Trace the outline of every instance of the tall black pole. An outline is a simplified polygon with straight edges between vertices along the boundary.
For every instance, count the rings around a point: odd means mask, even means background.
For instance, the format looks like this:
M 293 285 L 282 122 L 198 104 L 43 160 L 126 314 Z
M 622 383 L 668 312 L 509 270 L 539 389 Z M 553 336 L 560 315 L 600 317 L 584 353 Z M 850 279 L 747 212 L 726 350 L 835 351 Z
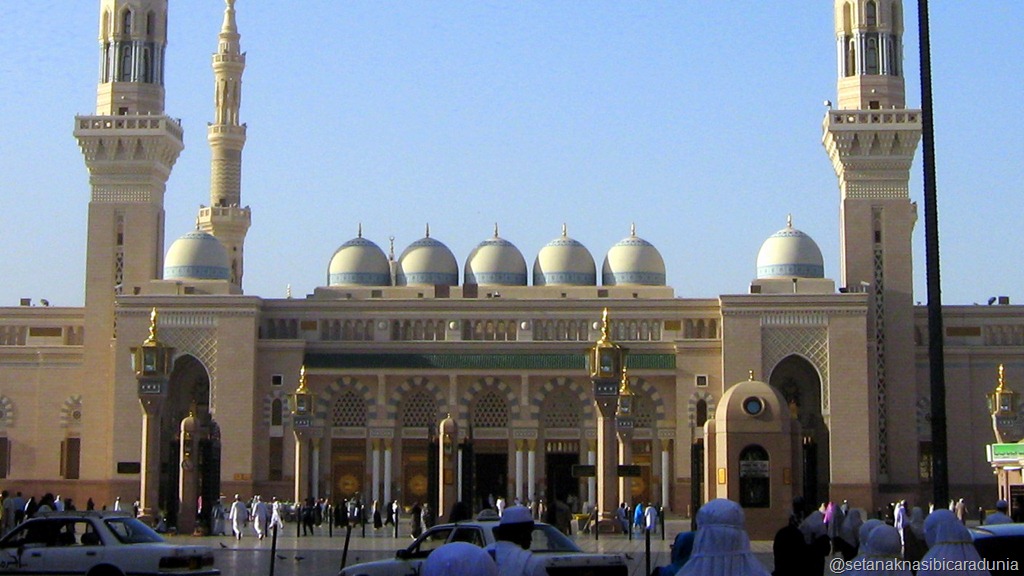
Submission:
M 943 331 L 940 274 L 933 114 L 928 6 L 927 0 L 918 0 L 920 47 L 920 67 L 922 98 L 922 119 L 925 219 L 929 363 L 931 406 L 932 465 L 933 498 L 935 506 L 944 506 L 949 500 L 946 421 L 946 391 L 944 373 Z

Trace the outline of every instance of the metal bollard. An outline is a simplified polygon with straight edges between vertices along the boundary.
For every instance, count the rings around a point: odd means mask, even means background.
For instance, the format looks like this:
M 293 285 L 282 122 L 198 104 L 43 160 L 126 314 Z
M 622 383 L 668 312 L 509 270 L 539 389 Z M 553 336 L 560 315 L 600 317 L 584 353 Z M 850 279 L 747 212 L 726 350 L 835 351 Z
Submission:
M 270 565 L 269 576 L 274 576 L 275 572 L 276 553 L 278 534 L 278 526 L 275 522 L 272 527 L 272 544 L 270 561 Z
M 646 567 L 645 574 L 651 574 L 651 545 L 650 530 L 645 529 L 645 565 Z

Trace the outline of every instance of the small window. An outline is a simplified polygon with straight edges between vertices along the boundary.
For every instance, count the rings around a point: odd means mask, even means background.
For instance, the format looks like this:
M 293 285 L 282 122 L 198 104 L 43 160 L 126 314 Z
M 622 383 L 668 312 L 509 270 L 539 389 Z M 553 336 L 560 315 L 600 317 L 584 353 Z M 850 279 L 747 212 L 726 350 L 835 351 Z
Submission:
M 708 409 L 707 400 L 702 399 L 697 402 L 695 409 L 695 423 L 697 427 L 703 427 L 708 418 Z
M 696 387 L 703 388 L 708 386 L 708 375 L 695 375 L 695 383 Z
M 10 442 L 8 438 L 4 437 L 0 437 L 0 479 L 7 478 L 10 470 Z
M 272 386 L 283 386 L 283 375 L 279 374 L 274 374 L 271 378 L 271 382 Z
M 770 506 L 770 462 L 768 453 L 761 445 L 748 445 L 740 452 L 739 461 L 740 493 L 740 506 L 747 508 L 766 508 Z
M 65 479 L 78 479 L 80 472 L 81 438 L 68 438 L 61 442 L 61 468 L 60 466 L 61 477 Z
M 283 472 L 284 468 L 283 461 L 283 453 L 284 455 L 283 444 L 284 438 L 280 436 L 269 438 L 269 453 L 268 457 L 269 461 L 268 481 L 279 481 L 283 480 Z
M 283 408 L 281 399 L 277 398 L 272 401 L 271 412 L 271 426 L 282 426 L 282 418 Z

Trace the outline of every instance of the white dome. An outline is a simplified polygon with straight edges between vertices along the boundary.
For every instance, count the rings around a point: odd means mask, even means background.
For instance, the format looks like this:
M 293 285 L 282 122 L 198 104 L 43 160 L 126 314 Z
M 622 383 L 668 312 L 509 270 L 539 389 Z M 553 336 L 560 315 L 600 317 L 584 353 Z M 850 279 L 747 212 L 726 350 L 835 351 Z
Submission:
M 820 249 L 811 237 L 799 230 L 793 228 L 790 217 L 786 228 L 775 233 L 763 243 L 757 257 L 757 279 L 778 278 L 824 278 L 823 258 Z
M 527 286 L 527 270 L 525 260 L 520 251 L 510 242 L 499 237 L 496 226 L 494 236 L 480 243 L 468 256 L 464 269 L 464 284 L 519 286 Z
M 581 243 L 567 236 L 566 228 L 563 226 L 562 236 L 556 238 L 543 247 L 538 254 L 533 267 L 533 282 L 535 286 L 555 285 L 592 286 L 596 285 L 596 266 L 590 251 Z
M 346 242 L 336 250 L 331 259 L 328 272 L 328 284 L 332 286 L 387 286 L 391 284 L 391 276 L 390 265 L 387 258 L 381 248 L 371 241 L 363 238 L 360 231 L 359 236 Z
M 428 229 L 425 237 L 410 244 L 403 252 L 399 258 L 396 279 L 396 285 L 400 286 L 413 285 L 443 285 L 454 286 L 458 285 L 458 266 L 454 256 L 448 247 L 442 243 L 430 237 Z
M 618 242 L 609 250 L 603 264 L 602 277 L 602 283 L 607 286 L 622 285 L 635 285 L 664 286 L 666 282 L 666 271 L 663 258 L 658 250 L 652 244 L 641 238 L 637 237 L 633 228 L 630 236 Z
M 183 279 L 206 280 L 230 280 L 231 274 L 228 254 L 224 246 L 214 235 L 198 230 L 194 230 L 177 239 L 170 247 L 165 257 L 164 278 L 170 280 Z

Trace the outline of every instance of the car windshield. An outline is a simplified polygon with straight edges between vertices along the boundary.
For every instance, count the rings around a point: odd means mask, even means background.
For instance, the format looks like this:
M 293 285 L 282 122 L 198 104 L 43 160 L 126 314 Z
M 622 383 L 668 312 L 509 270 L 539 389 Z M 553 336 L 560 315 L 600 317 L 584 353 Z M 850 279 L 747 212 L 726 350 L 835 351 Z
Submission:
M 143 543 L 164 542 L 163 538 L 153 530 L 137 519 L 128 517 L 118 517 L 103 520 L 106 525 L 120 542 L 124 544 L 136 544 Z
M 535 552 L 580 552 L 581 550 L 574 542 L 557 529 L 549 525 L 544 524 L 535 526 L 532 537 L 532 542 L 529 550 Z

